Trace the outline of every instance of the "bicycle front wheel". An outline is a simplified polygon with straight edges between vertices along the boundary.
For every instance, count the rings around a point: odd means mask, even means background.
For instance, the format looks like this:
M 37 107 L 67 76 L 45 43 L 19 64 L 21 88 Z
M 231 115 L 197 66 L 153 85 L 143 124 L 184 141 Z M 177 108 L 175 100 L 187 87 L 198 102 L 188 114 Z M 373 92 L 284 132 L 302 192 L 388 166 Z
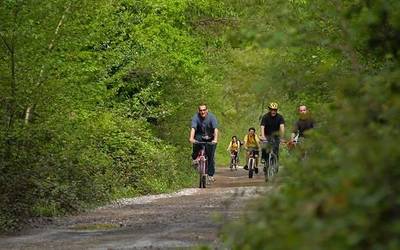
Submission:
M 201 184 L 200 188 L 206 188 L 206 184 L 207 180 L 206 179 L 206 175 L 205 175 L 201 176 L 200 186 Z
M 233 170 L 234 165 L 235 167 L 235 162 L 233 158 L 231 157 L 230 165 L 230 169 Z
M 276 175 L 278 171 L 278 165 L 277 158 L 275 154 L 270 154 L 268 162 L 269 167 L 268 168 L 268 177 L 272 178 L 272 177 Z
M 249 169 L 249 178 L 253 178 L 253 174 L 255 165 L 255 160 L 254 158 L 250 158 L 249 161 L 248 165 Z
M 235 159 L 234 166 L 235 170 L 237 170 L 238 165 L 238 161 L 239 160 Z
M 199 188 L 205 188 L 206 186 L 206 164 L 205 160 L 200 160 L 199 163 L 199 167 L 198 165 L 199 169 L 198 168 L 199 175 Z

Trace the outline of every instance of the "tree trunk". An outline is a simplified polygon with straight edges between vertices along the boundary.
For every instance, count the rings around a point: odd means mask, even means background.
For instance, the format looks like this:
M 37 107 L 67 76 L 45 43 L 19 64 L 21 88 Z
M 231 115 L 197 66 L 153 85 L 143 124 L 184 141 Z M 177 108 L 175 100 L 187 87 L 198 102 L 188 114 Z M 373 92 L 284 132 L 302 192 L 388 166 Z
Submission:
M 7 130 L 11 129 L 13 125 L 15 112 L 16 108 L 16 71 L 15 62 L 16 64 L 15 55 L 15 48 L 13 43 L 11 46 L 10 56 L 11 60 L 11 95 L 10 108 L 9 119 L 8 123 Z

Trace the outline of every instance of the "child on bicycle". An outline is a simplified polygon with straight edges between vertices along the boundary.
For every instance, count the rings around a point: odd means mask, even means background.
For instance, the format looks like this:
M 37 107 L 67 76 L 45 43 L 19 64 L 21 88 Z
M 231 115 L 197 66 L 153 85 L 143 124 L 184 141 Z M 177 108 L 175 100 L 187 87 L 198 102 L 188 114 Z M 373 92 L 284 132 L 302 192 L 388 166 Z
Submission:
M 230 152 L 230 155 L 235 157 L 237 163 L 238 161 L 239 163 L 239 156 L 240 146 L 241 146 L 240 142 L 237 138 L 236 136 L 232 136 L 231 140 L 228 146 L 227 151 Z
M 248 170 L 248 166 L 247 164 L 249 160 L 250 154 L 252 151 L 254 152 L 256 161 L 255 162 L 255 172 L 257 175 L 258 171 L 258 158 L 260 147 L 260 140 L 258 136 L 254 127 L 250 127 L 244 139 L 244 147 L 246 150 L 246 164 L 244 167 L 245 170 Z

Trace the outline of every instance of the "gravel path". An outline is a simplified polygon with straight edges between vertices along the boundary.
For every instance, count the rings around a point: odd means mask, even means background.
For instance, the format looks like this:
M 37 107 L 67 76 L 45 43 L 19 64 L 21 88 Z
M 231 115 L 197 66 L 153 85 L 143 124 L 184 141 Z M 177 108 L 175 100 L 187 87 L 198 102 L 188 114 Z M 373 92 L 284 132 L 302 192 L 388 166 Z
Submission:
M 218 240 L 218 232 L 223 225 L 229 221 L 239 217 L 246 202 L 270 190 L 270 186 L 264 185 L 264 180 L 261 174 L 252 179 L 247 178 L 247 172 L 241 169 L 234 171 L 224 168 L 218 168 L 215 176 L 217 181 L 208 188 L 204 189 L 194 188 L 184 189 L 176 193 L 144 196 L 130 199 L 123 199 L 106 206 L 74 216 L 54 220 L 51 224 L 26 231 L 20 235 L 0 236 L 0 249 L 176 249 L 191 248 L 202 245 L 207 245 L 214 249 L 224 248 Z

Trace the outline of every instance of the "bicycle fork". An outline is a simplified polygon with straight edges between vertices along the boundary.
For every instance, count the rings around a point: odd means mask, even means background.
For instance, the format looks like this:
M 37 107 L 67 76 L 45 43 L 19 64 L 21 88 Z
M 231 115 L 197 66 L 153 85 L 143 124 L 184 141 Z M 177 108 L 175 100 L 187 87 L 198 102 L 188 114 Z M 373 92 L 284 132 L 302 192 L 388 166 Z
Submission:
M 198 168 L 199 176 L 199 187 L 201 188 L 205 188 L 206 186 L 206 181 L 207 177 L 206 170 L 207 172 L 206 160 L 205 156 L 200 156 L 199 161 L 199 170 Z

